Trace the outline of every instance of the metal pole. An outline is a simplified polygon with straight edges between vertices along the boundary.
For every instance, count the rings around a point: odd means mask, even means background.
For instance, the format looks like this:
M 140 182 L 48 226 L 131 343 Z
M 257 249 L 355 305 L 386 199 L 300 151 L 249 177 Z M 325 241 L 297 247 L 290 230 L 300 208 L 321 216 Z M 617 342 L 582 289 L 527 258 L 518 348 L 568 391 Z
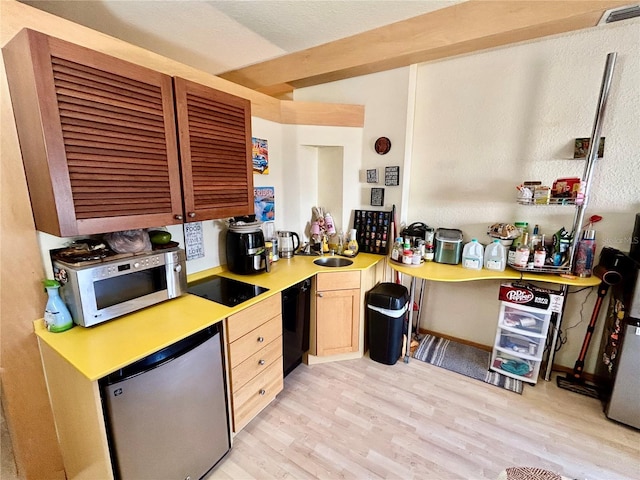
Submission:
M 415 286 L 416 280 L 414 276 L 411 276 L 410 290 L 409 309 L 408 323 L 407 336 L 406 346 L 405 350 L 404 363 L 409 363 L 411 341 L 412 335 L 411 330 L 412 332 L 413 310 L 413 305 L 415 297 Z
M 596 113 L 589 146 L 584 172 L 581 182 L 584 182 L 583 191 L 583 197 L 582 204 L 578 205 L 573 227 L 573 237 L 571 245 L 569 258 L 571 269 L 573 266 L 574 256 L 575 250 L 583 223 L 585 212 L 588 202 L 594 165 L 597 159 L 597 154 L 599 147 L 601 135 L 602 125 L 613 75 L 617 53 L 612 52 L 607 55 Z

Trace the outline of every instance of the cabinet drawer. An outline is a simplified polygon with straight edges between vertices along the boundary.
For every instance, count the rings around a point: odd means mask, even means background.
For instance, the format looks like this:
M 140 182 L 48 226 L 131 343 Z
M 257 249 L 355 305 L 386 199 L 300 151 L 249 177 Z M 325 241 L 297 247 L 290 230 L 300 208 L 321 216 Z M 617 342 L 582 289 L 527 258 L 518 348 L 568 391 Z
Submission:
M 227 318 L 227 327 L 228 341 L 232 342 L 248 333 L 255 328 L 271 319 L 275 316 L 281 313 L 281 297 L 279 293 Z
M 231 370 L 231 379 L 232 391 L 236 391 L 257 375 L 263 372 L 275 361 L 282 356 L 282 338 L 280 335 L 277 339 L 271 342 Z
M 499 327 L 496 339 L 495 347 L 507 351 L 512 351 L 513 356 L 519 357 L 532 360 L 541 360 L 546 339 L 533 336 L 528 336 L 501 329 Z
M 320 273 L 316 275 L 316 291 L 349 289 L 360 289 L 360 271 L 348 271 L 350 272 Z
M 242 337 L 233 342 L 229 346 L 229 355 L 230 367 L 234 368 L 267 345 L 275 340 L 282 335 L 282 315 L 278 315 L 267 322 L 262 324 Z
M 265 371 L 251 380 L 244 386 L 233 393 L 233 404 L 234 432 L 238 432 L 278 394 L 283 388 L 283 368 L 282 357 L 279 357 L 276 361 L 269 365 Z

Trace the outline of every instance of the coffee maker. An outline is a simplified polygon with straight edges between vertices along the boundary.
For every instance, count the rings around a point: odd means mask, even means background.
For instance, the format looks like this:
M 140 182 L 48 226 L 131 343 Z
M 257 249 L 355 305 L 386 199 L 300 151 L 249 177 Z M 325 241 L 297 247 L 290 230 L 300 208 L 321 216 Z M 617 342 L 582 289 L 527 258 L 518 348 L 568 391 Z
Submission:
M 226 246 L 227 266 L 230 271 L 237 274 L 255 274 L 264 271 L 270 272 L 270 267 L 268 257 L 268 253 L 265 248 L 265 241 L 260 222 L 240 223 L 230 223 L 226 238 Z

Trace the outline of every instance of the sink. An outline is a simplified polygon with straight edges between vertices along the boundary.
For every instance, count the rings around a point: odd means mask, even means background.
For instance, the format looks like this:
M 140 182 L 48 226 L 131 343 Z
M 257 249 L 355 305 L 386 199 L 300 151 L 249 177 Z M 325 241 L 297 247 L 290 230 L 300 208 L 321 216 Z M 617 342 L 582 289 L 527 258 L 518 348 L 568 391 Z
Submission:
M 314 264 L 327 267 L 343 267 L 348 266 L 353 264 L 352 260 L 346 258 L 333 256 L 324 257 L 314 260 Z

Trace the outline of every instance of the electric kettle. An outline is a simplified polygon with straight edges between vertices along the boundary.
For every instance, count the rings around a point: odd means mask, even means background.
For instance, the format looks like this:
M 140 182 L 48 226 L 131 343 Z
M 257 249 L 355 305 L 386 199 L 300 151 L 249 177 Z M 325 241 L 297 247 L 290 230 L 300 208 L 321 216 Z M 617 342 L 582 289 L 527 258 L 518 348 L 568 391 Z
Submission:
M 278 254 L 280 258 L 292 258 L 295 252 L 300 246 L 300 241 L 297 233 L 289 231 L 277 231 L 278 239 Z

